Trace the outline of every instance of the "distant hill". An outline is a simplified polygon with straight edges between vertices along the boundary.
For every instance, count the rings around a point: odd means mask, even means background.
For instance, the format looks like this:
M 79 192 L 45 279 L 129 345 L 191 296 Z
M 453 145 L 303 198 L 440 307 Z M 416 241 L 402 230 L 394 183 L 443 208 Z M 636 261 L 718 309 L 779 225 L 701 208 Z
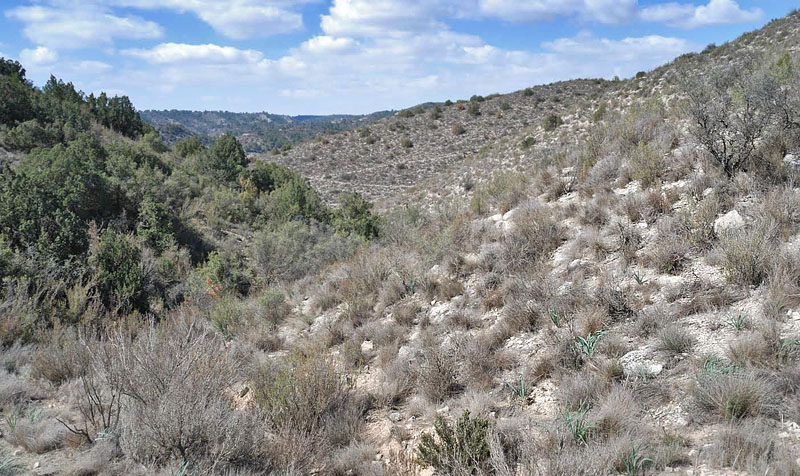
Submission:
M 309 115 L 291 116 L 266 113 L 238 113 L 223 111 L 147 110 L 141 112 L 142 118 L 153 125 L 167 143 L 171 144 L 185 137 L 198 136 L 208 145 L 217 137 L 226 132 L 235 134 L 248 152 L 267 152 L 277 148 L 284 148 L 329 132 L 340 132 L 354 129 L 372 121 L 392 115 L 392 111 L 384 111 L 366 115 L 337 115 L 321 116 Z

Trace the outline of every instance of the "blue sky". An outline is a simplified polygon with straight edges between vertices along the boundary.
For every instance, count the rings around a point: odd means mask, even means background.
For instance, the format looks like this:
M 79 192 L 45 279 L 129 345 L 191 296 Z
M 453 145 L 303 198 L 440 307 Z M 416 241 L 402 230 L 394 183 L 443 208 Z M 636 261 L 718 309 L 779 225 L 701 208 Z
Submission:
M 129 95 L 137 108 L 251 111 L 297 114 L 361 113 L 497 92 L 508 92 L 536 84 L 579 77 L 625 77 L 657 66 L 685 52 L 698 51 L 711 42 L 722 43 L 790 12 L 800 2 L 783 0 L 672 0 L 109 0 L 4 0 L 0 6 L 0 55 L 20 60 L 28 70 L 28 76 L 39 86 L 52 74 L 70 81 L 85 92 L 106 92 Z

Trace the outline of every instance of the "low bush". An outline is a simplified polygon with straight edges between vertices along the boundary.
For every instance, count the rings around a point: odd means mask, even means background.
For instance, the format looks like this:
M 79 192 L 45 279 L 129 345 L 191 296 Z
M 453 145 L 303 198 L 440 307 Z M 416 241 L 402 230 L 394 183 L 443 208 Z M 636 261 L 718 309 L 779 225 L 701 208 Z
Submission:
M 719 418 L 726 421 L 738 420 L 747 417 L 766 416 L 773 415 L 777 409 L 778 399 L 773 385 L 770 381 L 751 372 L 733 372 L 722 374 L 706 374 L 701 376 L 694 389 L 694 397 L 697 404 L 702 408 L 714 414 Z
M 561 117 L 555 114 L 548 114 L 544 119 L 542 123 L 544 130 L 549 132 L 554 130 L 563 124 Z
M 424 433 L 417 448 L 418 461 L 424 466 L 430 466 L 445 474 L 460 475 L 468 475 L 478 471 L 487 469 L 486 463 L 489 458 L 489 445 L 487 437 L 491 426 L 490 421 L 480 417 L 471 417 L 469 411 L 465 411 L 453 425 L 449 423 L 440 416 L 436 420 L 433 433 Z
M 743 285 L 759 285 L 765 280 L 770 269 L 772 257 L 776 256 L 777 249 L 774 240 L 774 229 L 765 224 L 761 225 L 751 230 L 726 233 L 720 240 L 719 249 L 721 256 L 721 263 L 730 283 Z

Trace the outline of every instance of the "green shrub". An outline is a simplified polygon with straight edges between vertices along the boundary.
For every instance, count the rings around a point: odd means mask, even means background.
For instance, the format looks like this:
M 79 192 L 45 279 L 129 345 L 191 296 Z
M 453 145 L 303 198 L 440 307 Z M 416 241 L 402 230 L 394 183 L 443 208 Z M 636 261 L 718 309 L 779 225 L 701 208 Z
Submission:
M 34 119 L 22 123 L 9 130 L 1 140 L 9 148 L 29 151 L 36 147 L 49 147 L 54 145 L 59 142 L 61 136 L 49 128 L 45 128 L 38 120 Z
M 196 136 L 188 138 L 182 139 L 175 143 L 173 147 L 174 152 L 179 156 L 183 158 L 191 157 L 204 151 L 205 147 Z
M 257 276 L 267 283 L 300 278 L 338 260 L 346 259 L 366 242 L 358 235 L 333 234 L 323 226 L 316 224 L 306 224 L 294 221 L 279 225 L 273 230 L 260 232 L 256 235 L 250 248 L 250 255 L 252 259 L 252 265 Z
M 142 203 L 137 230 L 137 235 L 143 239 L 150 247 L 160 252 L 170 246 L 174 241 L 174 231 L 172 215 L 169 209 L 165 204 L 151 200 L 146 200 Z
M 152 150 L 157 153 L 164 153 L 169 151 L 169 146 L 166 145 L 158 133 L 154 131 L 149 131 L 142 137 L 142 141 Z
M 489 420 L 480 417 L 470 418 L 470 411 L 465 411 L 452 427 L 443 417 L 438 416 L 434 426 L 434 433 L 423 433 L 417 449 L 417 457 L 420 464 L 427 467 L 432 467 L 446 474 L 473 474 L 474 471 L 484 469 L 489 456 L 488 434 L 491 426 Z
M 106 229 L 102 234 L 96 248 L 92 252 L 89 260 L 94 270 L 94 279 L 101 298 L 107 308 L 114 309 L 118 306 L 123 311 L 134 309 L 145 311 L 147 306 L 147 297 L 145 293 L 145 274 L 140 264 L 141 258 L 141 253 L 135 241 L 130 236 L 118 234 L 110 229 Z
M 18 123 L 28 121 L 34 118 L 34 112 L 31 98 L 32 94 L 31 88 L 25 82 L 23 73 L 23 80 L 15 75 L 0 75 L 0 124 L 5 124 L 13 127 Z M 0 59 L 4 65 L 5 60 Z
M 470 104 L 468 108 L 467 109 L 467 113 L 471 116 L 476 117 L 481 115 L 480 107 L 478 103 L 479 102 L 470 102 Z
M 528 136 L 520 143 L 520 147 L 524 149 L 528 149 L 537 143 L 535 137 L 529 136 Z
M 364 199 L 361 195 L 356 192 L 341 194 L 339 207 L 331 213 L 331 224 L 338 231 L 344 233 L 354 233 L 368 239 L 377 238 L 380 233 L 380 219 L 371 212 L 372 204 Z
M 250 280 L 244 269 L 241 255 L 231 251 L 223 250 L 221 251 L 214 251 L 209 254 L 207 261 L 204 266 L 198 269 L 200 276 L 204 278 L 211 294 L 217 294 L 221 292 L 235 292 L 244 295 L 248 293 L 251 285 Z
M 563 124 L 561 117 L 555 114 L 550 114 L 545 117 L 542 123 L 544 130 L 549 132 L 554 130 Z
M 49 149 L 37 149 L 26 157 L 14 170 L 4 169 L 0 181 L 0 233 L 4 234 L 11 248 L 22 248 L 33 247 L 39 251 L 60 260 L 84 253 L 88 244 L 86 232 L 90 220 L 100 221 L 117 211 L 118 200 L 113 200 L 108 180 L 103 173 L 105 152 L 97 141 L 89 135 L 85 135 L 65 147 L 60 145 Z
M 606 115 L 607 111 L 607 107 L 606 103 L 601 103 L 599 107 L 596 110 L 593 115 L 593 120 L 594 122 L 598 122 L 602 120 Z
M 337 371 L 335 363 L 324 357 L 321 350 L 317 349 L 308 354 L 294 353 L 280 361 L 266 363 L 252 378 L 255 400 L 265 413 L 268 422 L 274 429 L 294 429 L 303 432 L 315 432 L 323 429 L 326 424 L 338 424 L 334 417 L 345 409 L 351 400 L 350 387 L 344 376 Z
M 633 180 L 639 180 L 642 188 L 645 189 L 658 185 L 664 174 L 664 167 L 662 154 L 651 146 L 642 142 L 634 149 L 631 160 L 632 176 Z
M 297 174 L 293 174 L 270 193 L 262 215 L 266 218 L 282 222 L 294 220 L 300 220 L 306 223 L 314 221 L 325 223 L 329 222 L 329 212 L 318 193 L 309 185 L 307 181 Z
M 720 247 L 722 258 L 722 265 L 729 281 L 736 284 L 757 286 L 765 280 L 769 271 L 771 262 L 775 255 L 777 246 L 774 241 L 775 230 L 770 229 L 765 224 L 755 229 L 751 230 L 727 233 L 720 239 Z
M 244 150 L 240 142 L 233 135 L 227 134 L 223 134 L 206 152 L 197 156 L 199 171 L 204 174 L 220 181 L 229 183 L 236 181 L 241 174 L 246 171 L 247 161 Z

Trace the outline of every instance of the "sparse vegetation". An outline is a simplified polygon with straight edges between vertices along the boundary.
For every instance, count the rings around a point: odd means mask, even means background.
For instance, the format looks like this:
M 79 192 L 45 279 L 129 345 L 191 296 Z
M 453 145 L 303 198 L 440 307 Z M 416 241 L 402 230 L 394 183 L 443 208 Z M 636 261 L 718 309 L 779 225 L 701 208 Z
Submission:
M 39 460 L 42 474 L 56 467 L 68 474 L 317 474 L 321 476 L 415 474 L 425 466 L 440 475 L 641 474 L 698 471 L 798 475 L 797 444 L 800 278 L 797 170 L 798 130 L 796 50 L 800 17 L 795 13 L 737 41 L 684 57 L 629 80 L 570 80 L 507 94 L 415 107 L 375 120 L 342 118 L 342 127 L 309 141 L 271 144 L 274 153 L 248 157 L 246 141 L 234 135 L 242 123 L 232 122 L 230 133 L 162 141 L 125 100 L 88 97 L 55 78 L 39 90 L 28 83 L 19 64 L 3 60 L 0 68 L 0 241 L 0 449 L 0 474 L 21 474 Z

